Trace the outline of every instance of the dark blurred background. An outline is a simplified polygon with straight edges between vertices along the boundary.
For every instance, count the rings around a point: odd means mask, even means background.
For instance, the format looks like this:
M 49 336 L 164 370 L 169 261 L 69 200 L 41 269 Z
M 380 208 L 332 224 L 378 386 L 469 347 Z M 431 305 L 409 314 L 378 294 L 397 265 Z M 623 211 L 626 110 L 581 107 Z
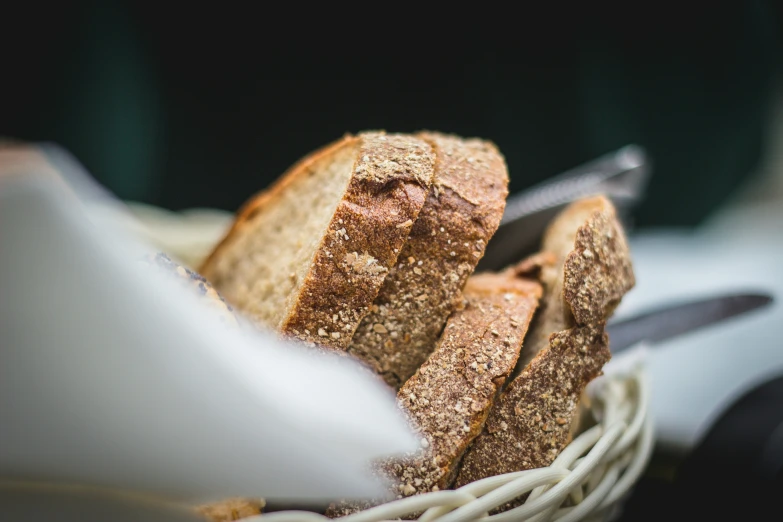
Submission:
M 496 7 L 486 4 L 450 9 L 382 3 L 341 9 L 296 5 L 178 7 L 149 2 L 68 2 L 43 7 L 32 3 L 4 7 L 2 80 L 0 84 L 0 135 L 21 139 L 56 141 L 71 150 L 101 182 L 122 198 L 170 208 L 214 207 L 233 211 L 254 192 L 270 183 L 302 155 L 348 132 L 381 128 L 391 131 L 432 129 L 492 139 L 507 156 L 513 192 L 633 141 L 647 148 L 655 164 L 647 199 L 636 215 L 637 225 L 693 225 L 700 222 L 750 178 L 765 149 L 765 131 L 773 83 L 781 66 L 782 2 L 748 0 L 705 4 L 643 2 L 623 7 Z

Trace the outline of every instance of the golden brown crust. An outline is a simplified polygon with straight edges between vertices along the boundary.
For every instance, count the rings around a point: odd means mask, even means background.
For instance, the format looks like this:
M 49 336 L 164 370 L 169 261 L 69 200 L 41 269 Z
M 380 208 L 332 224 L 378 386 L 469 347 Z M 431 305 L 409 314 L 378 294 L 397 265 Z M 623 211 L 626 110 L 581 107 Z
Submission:
M 582 390 L 593 379 L 601 374 L 603 365 L 610 359 L 607 337 L 601 325 L 578 327 L 552 334 L 549 345 L 535 357 L 501 395 L 493 408 L 482 434 L 477 438 L 463 461 L 455 486 L 458 487 L 489 476 L 550 465 L 569 440 L 573 414 L 577 413 Z
M 537 261 L 540 266 L 540 278 L 545 290 L 540 308 L 525 344 L 521 360 L 526 362 L 547 345 L 551 334 L 579 325 L 606 320 L 624 295 L 634 285 L 634 279 L 629 249 L 621 226 L 617 220 L 613 204 L 604 196 L 600 195 L 577 200 L 560 212 L 547 228 L 540 253 L 528 259 L 527 263 L 534 266 Z M 516 270 L 525 266 L 524 260 Z
M 375 469 L 392 482 L 393 494 L 398 498 L 447 488 L 454 479 L 460 459 L 474 438 L 480 433 L 499 389 L 509 375 L 517 360 L 520 346 L 541 294 L 541 287 L 537 282 L 496 274 L 479 274 L 469 279 L 465 289 L 466 306 L 451 315 L 435 350 L 427 360 L 399 391 L 397 397 L 399 407 L 405 412 L 412 428 L 422 441 L 419 451 L 407 456 L 378 463 Z M 371 504 L 359 505 L 345 502 L 331 506 L 328 515 L 340 516 L 366 508 Z
M 311 166 L 324 158 L 334 155 L 341 149 L 346 147 L 355 146 L 360 138 L 347 134 L 341 138 L 307 155 L 299 160 L 291 167 L 274 183 L 269 187 L 260 191 L 247 200 L 238 210 L 234 222 L 222 239 L 205 259 L 199 268 L 199 272 L 209 279 L 213 279 L 213 271 L 216 259 L 222 255 L 224 251 L 248 225 L 250 220 L 271 201 L 275 199 L 301 176 L 307 172 Z
M 202 268 L 202 273 L 211 280 L 211 269 L 217 256 L 269 202 L 278 197 L 297 177 L 307 175 L 311 167 L 326 156 L 335 154 L 344 147 L 358 147 L 357 159 L 346 191 L 335 212 L 290 310 L 279 327 L 280 332 L 306 342 L 332 348 L 345 349 L 361 319 L 367 314 L 390 268 L 394 263 L 424 203 L 434 169 L 434 154 L 429 144 L 415 136 L 374 132 L 346 137 L 304 158 L 270 189 L 262 193 L 245 206 L 231 230 Z
M 508 174 L 503 156 L 491 142 L 429 132 L 419 135 L 431 144 L 436 153 L 435 174 L 427 199 L 414 225 L 395 266 L 391 269 L 370 311 L 354 334 L 348 351 L 372 366 L 395 390 L 411 377 L 432 351 L 449 314 L 457 303 L 463 286 L 483 254 L 487 243 L 499 226 L 508 192 Z
M 361 134 L 362 142 L 354 172 L 343 199 L 338 206 L 311 268 L 301 287 L 297 303 L 282 326 L 282 331 L 304 341 L 337 348 L 345 348 L 376 297 L 389 270 L 396 260 L 424 203 L 434 171 L 434 155 L 428 143 L 413 136 L 378 133 Z
M 241 520 L 253 516 L 261 514 L 266 502 L 262 499 L 229 498 L 218 502 L 197 506 L 196 511 L 200 514 L 205 516 L 210 522 L 225 522 Z
M 616 308 L 624 294 L 634 286 L 635 278 L 632 267 L 630 253 L 625 236 L 615 216 L 612 208 L 600 211 L 594 211 L 587 223 L 578 229 L 574 249 L 565 259 L 563 297 L 570 307 L 576 324 L 588 324 L 606 320 Z
M 629 252 L 622 229 L 608 200 L 601 196 L 578 201 L 568 207 L 555 219 L 546 232 L 542 251 L 558 261 L 551 263 L 529 261 L 516 271 L 539 265 L 545 290 L 541 306 L 528 336 L 520 360 L 521 371 L 501 394 L 490 414 L 484 430 L 466 455 L 456 483 L 457 487 L 489 476 L 549 465 L 572 437 L 581 398 L 586 385 L 601 373 L 610 356 L 604 325 L 623 294 L 633 286 L 634 279 Z

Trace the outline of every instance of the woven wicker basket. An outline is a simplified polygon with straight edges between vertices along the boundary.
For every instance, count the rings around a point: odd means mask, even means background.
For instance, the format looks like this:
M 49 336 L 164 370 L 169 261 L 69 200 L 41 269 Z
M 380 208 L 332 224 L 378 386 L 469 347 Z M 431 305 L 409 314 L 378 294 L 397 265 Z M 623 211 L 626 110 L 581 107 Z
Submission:
M 591 410 L 595 423 L 577 436 L 549 467 L 490 477 L 455 489 L 422 494 L 391 502 L 339 519 L 346 522 L 375 522 L 408 517 L 419 512 L 419 522 L 461 522 L 477 520 L 508 521 L 607 521 L 619 514 L 624 499 L 645 468 L 652 451 L 653 430 L 649 404 L 649 392 L 643 364 L 635 364 L 622 371 L 613 371 L 590 384 Z M 129 205 L 138 222 L 122 221 L 134 232 L 186 265 L 196 268 L 232 220 L 231 214 L 209 210 L 176 213 L 141 205 Z M 243 519 L 247 522 L 319 521 L 330 520 L 318 513 L 303 511 L 281 511 Z M 489 511 L 529 491 L 525 504 L 511 510 L 490 516 Z

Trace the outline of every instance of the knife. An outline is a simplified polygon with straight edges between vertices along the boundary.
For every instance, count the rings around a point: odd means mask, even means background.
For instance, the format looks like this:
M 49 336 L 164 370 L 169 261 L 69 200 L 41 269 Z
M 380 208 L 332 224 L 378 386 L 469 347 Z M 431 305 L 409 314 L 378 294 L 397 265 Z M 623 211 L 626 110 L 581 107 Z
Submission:
M 556 176 L 508 198 L 499 228 L 487 246 L 485 253 L 476 270 L 500 270 L 537 250 L 545 228 L 566 205 L 580 198 L 603 193 L 612 201 L 626 230 L 631 229 L 630 212 L 641 200 L 650 174 L 650 161 L 643 147 L 631 144 Z
M 611 322 L 606 329 L 609 336 L 611 352 L 616 354 L 643 341 L 656 343 L 709 326 L 735 316 L 741 315 L 768 305 L 774 301 L 771 295 L 764 293 L 745 292 L 747 293 L 732 293 L 704 298 L 650 310 L 631 317 Z

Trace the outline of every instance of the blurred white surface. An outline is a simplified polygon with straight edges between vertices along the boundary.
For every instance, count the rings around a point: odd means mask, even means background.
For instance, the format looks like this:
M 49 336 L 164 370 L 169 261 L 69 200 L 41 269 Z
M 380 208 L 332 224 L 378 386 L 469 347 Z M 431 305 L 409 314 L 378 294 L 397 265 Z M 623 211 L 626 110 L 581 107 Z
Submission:
M 651 347 L 646 354 L 652 389 L 652 407 L 659 440 L 670 445 L 688 448 L 695 444 L 714 419 L 729 402 L 760 380 L 783 371 L 783 353 L 778 327 L 783 321 L 781 262 L 783 258 L 783 244 L 778 236 L 771 242 L 770 232 L 752 234 L 716 227 L 693 233 L 662 232 L 639 235 L 631 241 L 638 285 L 627 295 L 616 314 L 618 318 L 673 300 L 683 301 L 733 290 L 761 290 L 770 292 L 777 301 L 765 308 Z
M 672 230 L 652 231 L 634 236 L 630 244 L 637 275 L 637 286 L 626 297 L 617 311 L 618 318 L 671 299 L 688 300 L 699 295 L 716 294 L 731 290 L 758 290 L 770 292 L 776 301 L 763 309 L 653 347 L 647 353 L 652 387 L 652 408 L 659 440 L 668 445 L 687 449 L 698 443 L 716 418 L 739 396 L 768 378 L 783 373 L 783 338 L 779 332 L 783 321 L 783 88 L 781 88 L 775 112 L 770 115 L 767 151 L 759 168 L 743 191 L 732 202 L 701 227 L 691 232 Z
M 79 205 L 56 185 L 33 175 L 0 182 L 0 478 L 80 483 L 198 502 L 234 496 L 321 501 L 343 496 L 371 496 L 381 492 L 382 485 L 366 471 L 366 462 L 380 456 L 409 450 L 417 446 L 397 410 L 393 394 L 362 372 L 348 359 L 316 355 L 297 346 L 286 346 L 272 338 L 226 328 L 204 303 L 181 286 L 135 259 L 153 247 L 135 242 L 111 220 L 93 222 Z M 81 196 L 100 197 L 99 192 L 80 191 Z

